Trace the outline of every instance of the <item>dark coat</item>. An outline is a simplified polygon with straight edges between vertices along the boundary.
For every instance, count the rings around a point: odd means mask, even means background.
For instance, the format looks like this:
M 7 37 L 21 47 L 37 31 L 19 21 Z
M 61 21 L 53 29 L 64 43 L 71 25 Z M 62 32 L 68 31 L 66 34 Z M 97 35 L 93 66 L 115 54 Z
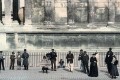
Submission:
M 112 66 L 110 74 L 113 76 L 119 76 L 119 71 L 118 73 L 117 65 L 116 65 L 112 63 Z
M 15 61 L 15 55 L 11 54 L 13 55 L 10 55 L 10 57 L 11 61 Z
M 49 54 L 50 60 L 55 60 L 56 62 L 57 53 L 55 52 L 50 52 Z
M 68 62 L 73 63 L 74 56 L 72 55 L 74 54 L 67 54 L 66 59 L 67 59 L 67 63 L 70 63 Z
M 83 52 L 79 54 L 78 60 L 82 60 L 81 59 L 84 54 Z
M 89 60 L 89 56 L 86 54 L 85 54 L 81 56 L 81 60 L 84 64 L 88 64 Z
M 89 76 L 92 77 L 97 77 L 98 75 L 98 70 L 97 61 L 96 57 L 91 57 L 90 60 L 90 71 Z
M 23 60 L 23 64 L 24 66 L 28 66 L 29 64 L 28 60 L 29 56 L 29 54 L 27 53 L 23 53 L 22 56 Z
M 113 56 L 113 60 L 111 64 L 111 70 L 110 74 L 113 76 L 119 76 L 119 73 L 117 67 L 118 59 L 117 61 L 116 56 Z
M 105 63 L 108 64 L 112 62 L 113 56 L 112 58 L 113 52 L 112 51 L 108 51 L 105 58 Z

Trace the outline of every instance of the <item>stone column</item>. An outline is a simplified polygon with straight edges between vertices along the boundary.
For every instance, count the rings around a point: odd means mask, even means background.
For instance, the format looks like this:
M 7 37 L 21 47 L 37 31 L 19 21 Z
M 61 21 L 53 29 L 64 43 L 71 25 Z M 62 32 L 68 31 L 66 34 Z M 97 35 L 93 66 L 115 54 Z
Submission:
M 55 22 L 58 24 L 67 24 L 67 0 L 62 0 L 64 1 L 58 0 L 56 0 L 55 5 Z
M 17 25 L 18 25 L 19 18 L 18 15 L 18 10 L 19 4 L 18 0 L 13 0 L 13 6 L 12 4 L 13 10 L 13 20 L 12 24 Z
M 74 0 L 67 0 L 67 17 L 68 15 L 67 20 L 68 24 L 74 24 L 74 13 L 75 15 L 74 10 Z
M 113 22 L 114 24 L 115 20 L 115 0 L 108 0 L 109 2 L 108 1 L 109 13 L 109 17 L 108 15 L 109 19 L 109 22 Z
M 32 24 L 31 19 L 31 14 L 32 10 L 31 12 L 32 8 L 32 0 L 25 0 L 25 25 L 31 25 Z
M 8 25 L 11 24 L 12 20 L 10 19 L 12 18 L 11 15 L 11 11 L 12 7 L 11 2 L 13 0 L 4 0 L 5 10 L 5 22 L 4 23 Z
M 18 20 L 18 0 L 13 0 L 13 20 Z
M 94 23 L 95 15 L 94 9 L 95 5 L 94 6 L 95 1 L 93 0 L 91 0 L 90 3 L 90 23 Z
M 55 5 L 54 0 L 45 0 L 45 4 L 44 2 L 45 5 L 44 10 L 45 12 L 45 16 L 44 14 L 45 18 L 44 16 L 45 22 L 45 24 L 49 25 L 53 24 L 51 23 L 55 21 L 55 14 L 54 10 L 55 12 L 54 3 Z
M 89 25 L 88 23 L 87 27 L 92 28 L 98 27 L 97 26 L 96 27 L 94 23 L 95 21 L 95 10 L 94 12 L 95 6 L 95 0 L 89 0 L 89 6 L 88 6 L 90 11 L 89 11 L 88 15 L 89 14 L 88 18 L 89 16 L 88 20 L 89 18 L 88 22 L 89 20 Z

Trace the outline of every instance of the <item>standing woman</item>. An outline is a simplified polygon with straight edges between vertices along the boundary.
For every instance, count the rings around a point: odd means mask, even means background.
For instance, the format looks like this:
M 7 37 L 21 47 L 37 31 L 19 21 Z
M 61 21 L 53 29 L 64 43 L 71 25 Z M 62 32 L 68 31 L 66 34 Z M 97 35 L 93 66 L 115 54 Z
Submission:
M 118 61 L 115 55 L 113 55 L 112 65 L 111 68 L 112 66 L 111 70 L 111 74 L 110 72 L 112 79 L 114 78 L 118 78 L 115 76 L 119 76 L 118 70 L 117 67 Z
M 21 59 L 22 57 L 20 52 L 18 50 L 17 59 L 17 70 L 21 70 Z
M 14 70 L 15 58 L 15 53 L 13 51 L 11 56 L 10 54 L 10 71 L 11 69 Z
M 90 71 L 89 76 L 92 77 L 98 77 L 98 71 L 97 60 L 95 56 L 96 56 L 96 54 L 92 54 L 92 57 L 90 59 Z

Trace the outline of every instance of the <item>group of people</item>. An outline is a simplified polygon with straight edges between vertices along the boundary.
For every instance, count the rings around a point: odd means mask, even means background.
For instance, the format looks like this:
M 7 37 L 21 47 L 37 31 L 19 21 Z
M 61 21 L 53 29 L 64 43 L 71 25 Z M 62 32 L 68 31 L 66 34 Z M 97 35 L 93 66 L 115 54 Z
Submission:
M 118 69 L 117 70 L 118 61 L 115 55 L 112 51 L 112 48 L 109 48 L 109 50 L 106 55 L 105 62 L 107 66 L 108 72 L 113 80 L 113 78 L 118 78 L 115 76 L 119 76 Z
M 88 74 L 88 76 L 93 77 L 98 77 L 98 71 L 97 58 L 96 57 L 97 53 L 93 53 L 91 58 L 90 59 L 90 70 L 88 65 L 89 63 L 89 57 L 86 51 L 83 51 L 81 48 L 80 53 L 78 59 L 79 60 L 81 60 L 80 68 L 82 71 L 83 72 Z
M 24 51 L 22 55 L 21 54 L 19 51 L 16 57 L 15 54 L 15 52 L 12 52 L 11 56 L 10 54 L 10 68 L 8 69 L 13 70 L 14 70 L 15 60 L 16 58 L 17 60 L 17 69 L 20 70 L 21 70 L 21 66 L 24 65 L 24 70 L 28 70 L 28 65 L 29 65 L 28 61 L 29 55 L 26 50 L 25 48 Z M 2 69 L 5 70 L 4 64 L 4 60 L 5 58 L 3 54 L 2 55 L 2 51 L 0 51 L 0 71 Z M 22 62 L 22 58 L 23 60 L 23 65 Z M 1 67 L 2 67 L 3 68 L 1 68 Z
M 87 74 L 88 76 L 93 77 L 98 77 L 99 73 L 98 72 L 98 54 L 97 52 L 93 53 L 91 58 L 89 60 L 89 56 L 85 50 L 84 52 L 81 48 L 80 53 L 78 59 L 81 63 L 80 66 L 81 71 Z M 110 75 L 110 77 L 113 79 L 118 77 L 115 76 L 119 76 L 119 75 L 117 67 L 118 61 L 115 55 L 114 53 L 113 55 L 112 48 L 109 48 L 109 50 L 106 55 L 105 60 L 105 62 L 107 66 L 108 72 Z M 47 62 L 48 63 L 44 65 L 42 69 L 43 71 L 47 69 L 48 71 L 48 65 L 51 65 L 51 67 L 52 72 L 53 70 L 56 71 L 56 60 L 57 54 L 54 50 L 54 49 L 51 50 L 53 51 L 49 53 L 44 56 Z M 67 67 L 71 73 L 72 71 L 73 73 L 73 64 L 74 56 L 70 50 L 66 56 L 67 62 Z M 60 58 L 59 67 L 65 68 L 64 61 L 61 59 Z M 51 61 L 51 64 L 50 63 L 49 61 L 47 61 L 47 60 L 49 60 Z M 89 65 L 89 61 L 90 63 L 90 68 Z
M 81 48 L 78 59 L 81 63 L 80 66 L 81 71 L 87 74 L 88 76 L 93 77 L 98 77 L 98 60 L 96 56 L 98 54 L 97 52 L 93 53 L 91 58 L 89 59 L 89 56 L 85 50 L 84 52 Z M 119 75 L 117 67 L 118 61 L 115 55 L 112 51 L 112 48 L 109 48 L 109 50 L 106 55 L 105 60 L 106 66 L 107 64 L 108 73 L 110 74 L 111 78 L 116 78 L 116 76 L 120 76 Z M 42 60 L 41 60 L 40 64 L 42 67 L 43 74 L 44 72 L 48 73 L 49 67 L 50 65 L 51 67 L 51 71 L 56 71 L 56 62 L 57 54 L 54 49 L 51 49 L 51 52 L 46 54 L 47 55 L 44 55 Z M 15 57 L 15 53 L 13 51 L 12 54 L 10 56 L 10 71 L 11 69 L 14 70 L 15 59 L 17 59 L 17 63 L 18 69 L 21 69 L 21 64 L 22 66 L 21 59 L 23 59 L 24 70 L 28 70 L 29 62 L 28 63 L 29 54 L 28 54 L 26 49 L 24 49 L 24 51 L 22 55 L 21 55 L 19 51 L 17 57 Z M 71 73 L 72 71 L 73 73 L 73 64 L 74 56 L 72 52 L 70 50 L 66 56 L 67 62 L 67 66 L 64 65 L 64 63 L 63 59 L 60 59 L 58 68 L 63 68 L 67 67 Z M 5 57 L 2 55 L 2 51 L 0 51 L 0 69 L 1 71 L 1 66 L 3 67 L 3 71 L 4 69 L 5 71 L 4 62 Z M 89 62 L 90 60 L 90 68 L 89 66 Z

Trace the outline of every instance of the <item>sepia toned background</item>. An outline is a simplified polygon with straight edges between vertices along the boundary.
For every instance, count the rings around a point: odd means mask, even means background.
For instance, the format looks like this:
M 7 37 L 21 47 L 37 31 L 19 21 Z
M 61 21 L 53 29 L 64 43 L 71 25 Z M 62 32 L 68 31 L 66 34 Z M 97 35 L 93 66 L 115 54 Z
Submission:
M 109 49 L 107 48 L 112 47 L 115 49 L 119 49 L 120 45 L 120 32 L 119 34 L 120 27 L 119 29 L 120 23 L 120 1 L 118 0 L 0 0 L 2 5 L 0 6 L 2 10 L 1 9 L 2 13 L 1 20 L 4 24 L 3 26 L 1 22 L 0 24 L 0 34 L 1 38 L 0 42 L 1 46 L 1 50 L 11 50 L 9 49 L 17 50 L 21 50 L 25 48 L 30 49 L 28 50 L 49 49 L 54 48 L 59 50 L 67 49 L 65 50 L 74 49 L 78 50 L 81 49 L 97 49 L 95 50 L 104 49 Z

